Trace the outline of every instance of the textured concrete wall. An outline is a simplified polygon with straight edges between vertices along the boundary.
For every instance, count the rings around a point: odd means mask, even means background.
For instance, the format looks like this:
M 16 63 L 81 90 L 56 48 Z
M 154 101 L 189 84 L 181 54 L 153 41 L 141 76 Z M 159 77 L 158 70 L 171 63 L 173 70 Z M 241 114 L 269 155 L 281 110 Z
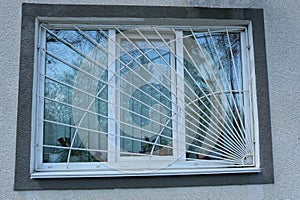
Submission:
M 299 55 L 300 49 L 300 0 L 294 0 L 216 0 L 131 0 L 81 0 L 79 4 L 105 4 L 156 5 L 191 6 L 218 7 L 250 7 L 263 8 L 265 12 L 266 41 L 270 94 L 272 126 L 275 179 L 275 183 L 268 185 L 253 185 L 206 187 L 155 189 L 139 189 L 95 190 L 83 191 L 79 190 L 69 191 L 31 191 L 13 192 L 15 150 L 17 104 L 18 73 L 20 42 L 21 18 L 21 2 L 32 3 L 78 3 L 78 0 L 1 0 L 0 5 L 0 87 L 0 191 L 0 199 L 300 199 L 300 93 L 300 59 Z

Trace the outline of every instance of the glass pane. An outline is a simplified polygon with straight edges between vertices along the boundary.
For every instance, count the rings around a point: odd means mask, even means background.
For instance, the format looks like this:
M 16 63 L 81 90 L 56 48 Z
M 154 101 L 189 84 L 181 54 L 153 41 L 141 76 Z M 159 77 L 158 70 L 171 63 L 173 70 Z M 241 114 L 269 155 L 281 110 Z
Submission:
M 220 32 L 208 31 L 202 32 L 198 32 L 183 32 L 187 36 L 184 40 L 184 45 L 186 49 L 184 56 L 185 71 L 184 76 L 186 84 L 185 91 L 186 113 L 186 158 L 189 160 L 197 159 L 220 160 L 231 159 L 232 154 L 229 145 L 245 145 L 245 140 L 239 138 L 245 137 L 242 127 L 244 123 L 243 110 L 242 111 L 243 101 L 242 68 L 241 61 L 240 32 Z
M 169 156 L 173 154 L 172 149 L 173 144 L 172 139 L 172 118 L 171 71 L 171 59 L 169 49 L 164 45 L 163 41 L 156 39 L 150 39 L 147 41 L 143 39 L 130 39 L 130 41 L 121 38 L 120 67 L 120 77 L 116 86 L 120 89 L 119 96 L 120 107 L 119 112 L 120 144 L 121 156 L 156 155 L 165 156 Z
M 76 30 L 49 30 L 46 35 L 46 43 L 45 72 L 44 92 L 44 132 L 43 136 L 44 154 L 44 162 L 90 162 L 107 161 L 107 143 L 108 121 L 107 117 L 108 113 L 107 108 L 108 97 L 107 90 L 107 38 L 103 32 L 93 30 L 80 32 Z M 101 48 L 95 47 L 97 43 Z

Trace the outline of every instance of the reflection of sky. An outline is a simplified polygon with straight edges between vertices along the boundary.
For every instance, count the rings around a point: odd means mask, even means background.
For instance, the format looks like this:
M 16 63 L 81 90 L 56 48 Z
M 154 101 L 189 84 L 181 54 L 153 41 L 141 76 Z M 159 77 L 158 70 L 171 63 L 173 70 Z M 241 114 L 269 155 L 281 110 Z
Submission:
M 169 67 L 170 61 L 170 55 L 168 47 L 166 47 L 162 41 L 154 40 L 149 40 L 154 47 L 159 48 L 155 50 L 151 47 L 152 46 L 143 40 L 135 40 L 133 41 L 135 45 L 135 46 L 130 42 L 126 40 L 122 40 L 121 43 L 123 49 L 121 50 L 121 54 L 120 58 L 122 62 L 121 66 L 122 70 L 120 75 L 124 75 L 129 69 L 123 65 L 125 64 L 129 67 L 133 69 L 142 65 L 148 64 L 149 63 L 153 63 L 158 65 L 162 68 L 159 70 L 164 70 L 167 74 L 170 72 L 167 72 Z M 153 73 L 158 72 L 160 71 L 158 70 L 154 71 L 153 72 Z M 153 76 L 160 75 L 159 73 L 153 75 Z M 135 48 L 138 47 L 139 49 Z

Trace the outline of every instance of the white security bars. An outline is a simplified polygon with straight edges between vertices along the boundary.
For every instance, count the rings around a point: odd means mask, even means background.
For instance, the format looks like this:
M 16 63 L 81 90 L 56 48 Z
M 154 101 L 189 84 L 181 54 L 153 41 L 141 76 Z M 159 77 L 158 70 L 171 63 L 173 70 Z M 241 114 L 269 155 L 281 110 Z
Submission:
M 35 157 L 35 172 L 32 177 L 145 175 L 170 174 L 211 173 L 246 172 L 259 170 L 254 67 L 251 60 L 252 50 L 251 35 L 246 27 L 177 27 L 145 26 L 123 26 L 51 25 L 41 24 L 39 28 L 37 55 L 39 61 L 36 65 L 36 91 L 37 105 L 34 137 L 37 143 L 34 147 Z

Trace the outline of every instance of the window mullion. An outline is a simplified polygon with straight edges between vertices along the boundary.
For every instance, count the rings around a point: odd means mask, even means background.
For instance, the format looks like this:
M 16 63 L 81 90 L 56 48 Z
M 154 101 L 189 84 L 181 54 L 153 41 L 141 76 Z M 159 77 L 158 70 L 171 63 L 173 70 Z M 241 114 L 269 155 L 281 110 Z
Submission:
M 183 62 L 184 64 L 183 51 L 183 32 L 181 31 L 176 31 L 176 45 L 175 49 L 176 55 L 176 70 L 177 74 L 176 81 L 177 89 L 176 87 L 177 101 L 177 105 L 178 103 L 177 110 L 177 125 L 176 140 L 177 146 L 176 153 L 177 158 L 181 159 L 185 159 L 185 128 L 184 123 L 185 125 L 185 111 L 184 104 L 185 106 L 184 98 L 185 94 L 184 93 L 184 69 Z
M 108 53 L 109 51 L 108 58 L 108 79 L 107 79 L 110 83 L 108 86 L 108 146 L 107 144 L 108 152 L 108 162 L 116 162 L 116 155 L 117 151 L 116 146 L 117 131 L 115 122 L 114 117 L 114 110 L 113 105 L 116 105 L 115 100 L 116 102 L 116 98 L 110 98 L 115 96 L 111 94 L 113 94 L 116 82 L 115 83 L 115 78 L 114 74 L 116 70 L 116 44 L 116 31 L 112 29 L 108 31 L 108 33 L 109 37 L 107 43 L 108 41 Z

